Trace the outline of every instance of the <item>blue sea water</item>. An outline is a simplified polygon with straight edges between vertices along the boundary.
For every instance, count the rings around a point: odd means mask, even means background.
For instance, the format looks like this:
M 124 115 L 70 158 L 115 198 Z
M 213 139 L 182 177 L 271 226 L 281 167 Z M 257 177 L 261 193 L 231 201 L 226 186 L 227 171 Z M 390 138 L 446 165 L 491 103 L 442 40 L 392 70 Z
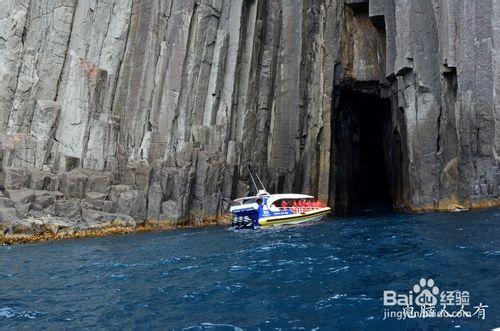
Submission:
M 87 328 L 122 329 L 237 330 L 241 329 L 370 330 L 458 330 L 485 330 L 500 326 L 500 210 L 455 213 L 409 214 L 367 214 L 329 219 L 317 224 L 262 230 L 232 230 L 223 227 L 139 234 L 0 247 L 0 329 L 76 329 Z M 419 318 L 400 320 L 393 318 L 384 319 L 383 291 L 388 289 L 407 294 L 421 278 L 432 278 L 441 291 L 450 290 L 469 291 L 470 297 L 469 311 L 480 303 L 487 306 L 484 320 L 476 315 L 469 318 Z

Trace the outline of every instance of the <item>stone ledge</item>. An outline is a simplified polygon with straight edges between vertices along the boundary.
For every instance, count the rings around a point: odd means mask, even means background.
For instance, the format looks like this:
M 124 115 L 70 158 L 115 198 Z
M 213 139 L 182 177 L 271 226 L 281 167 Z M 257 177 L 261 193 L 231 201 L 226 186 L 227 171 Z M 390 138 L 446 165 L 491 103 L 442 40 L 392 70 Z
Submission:
M 455 212 L 471 210 L 484 209 L 500 207 L 500 198 L 495 199 L 491 199 L 478 201 L 466 201 L 462 203 L 451 202 L 447 201 L 438 203 L 437 205 L 431 204 L 422 205 L 409 208 L 407 211 L 414 212 Z
M 99 237 L 113 235 L 159 231 L 163 231 L 177 229 L 196 228 L 210 226 L 218 226 L 229 225 L 231 222 L 231 216 L 227 214 L 217 218 L 206 218 L 202 222 L 192 223 L 188 221 L 174 222 L 167 220 L 150 220 L 140 224 L 132 225 L 125 225 L 133 223 L 113 222 L 106 222 L 106 226 L 99 228 L 95 227 L 85 228 L 79 228 L 80 222 L 70 222 L 57 218 L 26 219 L 10 222 L 11 227 L 17 225 L 19 230 L 25 229 L 20 231 L 5 233 L 4 222 L 0 222 L 0 245 L 22 244 L 58 240 L 76 238 Z

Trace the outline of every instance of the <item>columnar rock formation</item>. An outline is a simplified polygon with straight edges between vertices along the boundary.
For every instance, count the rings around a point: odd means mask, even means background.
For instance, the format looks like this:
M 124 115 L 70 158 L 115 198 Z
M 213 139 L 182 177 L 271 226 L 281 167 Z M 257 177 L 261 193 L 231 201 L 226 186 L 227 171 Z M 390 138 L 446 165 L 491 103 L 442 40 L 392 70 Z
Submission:
M 381 113 L 376 125 L 382 137 L 383 172 L 393 206 L 414 210 L 497 205 L 500 180 L 500 2 L 496 0 L 473 1 L 431 0 L 406 1 L 382 0 L 4 0 L 0 2 L 0 119 L 3 208 L 0 204 L 0 219 L 46 214 L 98 220 L 104 214 L 127 214 L 136 221 L 210 217 L 225 211 L 231 198 L 250 192 L 244 168 L 249 163 L 255 165 L 271 191 L 295 191 L 313 194 L 343 210 L 359 203 L 359 171 L 370 162 L 356 147 L 362 134 L 359 122 L 366 121 L 357 106 Z

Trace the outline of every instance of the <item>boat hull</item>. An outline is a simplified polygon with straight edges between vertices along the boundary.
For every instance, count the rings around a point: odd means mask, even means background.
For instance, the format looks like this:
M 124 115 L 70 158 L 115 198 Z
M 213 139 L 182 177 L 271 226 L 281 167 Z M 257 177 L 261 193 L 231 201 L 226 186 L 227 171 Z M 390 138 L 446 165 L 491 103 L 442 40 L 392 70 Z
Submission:
M 301 223 L 318 221 L 326 216 L 331 212 L 331 208 L 327 207 L 311 211 L 298 214 L 294 214 L 279 216 L 269 217 L 265 217 L 258 220 L 259 226 L 264 227 L 268 227 L 285 225 L 290 224 L 297 224 Z

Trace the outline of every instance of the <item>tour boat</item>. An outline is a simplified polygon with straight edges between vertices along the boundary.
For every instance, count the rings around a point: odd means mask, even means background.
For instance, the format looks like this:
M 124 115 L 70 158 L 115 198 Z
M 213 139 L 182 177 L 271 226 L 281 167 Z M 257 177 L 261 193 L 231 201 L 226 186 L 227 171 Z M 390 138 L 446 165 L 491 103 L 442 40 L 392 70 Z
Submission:
M 313 196 L 301 194 L 269 194 L 265 189 L 257 174 L 253 174 L 249 171 L 253 183 L 256 188 L 257 193 L 255 196 L 251 196 L 235 199 L 232 204 L 230 211 L 233 215 L 232 226 L 237 229 L 244 228 L 252 228 L 276 226 L 291 224 L 295 224 L 320 220 L 331 212 L 331 208 L 316 200 Z M 253 176 L 257 178 L 261 186 L 260 190 L 255 183 Z

